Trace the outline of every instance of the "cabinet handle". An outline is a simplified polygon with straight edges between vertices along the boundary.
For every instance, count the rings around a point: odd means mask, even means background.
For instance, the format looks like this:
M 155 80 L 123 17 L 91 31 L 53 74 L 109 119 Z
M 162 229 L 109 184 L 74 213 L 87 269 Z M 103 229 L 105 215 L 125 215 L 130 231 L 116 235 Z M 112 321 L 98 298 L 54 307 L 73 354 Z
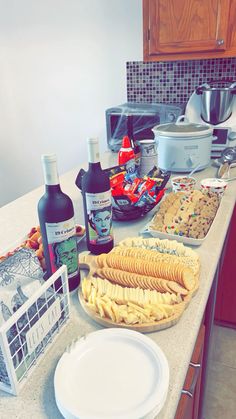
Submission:
M 181 393 L 184 394 L 188 395 L 190 398 L 193 398 L 193 395 L 190 391 L 186 390 L 183 389 Z
M 200 363 L 196 363 L 190 362 L 189 365 L 195 368 L 200 368 L 201 366 L 201 364 Z
M 195 388 L 198 378 L 200 372 L 201 364 L 198 364 L 190 362 L 190 367 L 191 365 L 194 369 L 195 367 L 195 374 L 191 385 L 189 389 L 187 390 L 183 389 L 182 392 L 182 394 L 186 394 L 187 395 L 191 398 L 195 397 L 194 396 L 194 392 Z
M 224 39 L 218 39 L 216 42 L 217 46 L 220 46 L 224 44 Z

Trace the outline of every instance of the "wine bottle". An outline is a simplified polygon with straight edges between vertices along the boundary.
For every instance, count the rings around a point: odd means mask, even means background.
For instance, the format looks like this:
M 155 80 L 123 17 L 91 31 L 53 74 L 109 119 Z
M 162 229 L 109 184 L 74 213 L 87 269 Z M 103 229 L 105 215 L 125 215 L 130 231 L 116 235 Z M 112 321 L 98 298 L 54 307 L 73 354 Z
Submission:
M 69 285 L 69 291 L 76 289 L 80 282 L 80 277 L 78 263 L 78 258 L 75 222 L 74 219 L 74 211 L 73 204 L 69 196 L 62 192 L 57 171 L 57 164 L 56 155 L 42 155 L 42 161 L 45 184 L 45 193 L 38 202 L 38 214 L 41 232 L 47 272 L 47 278 L 53 274 L 63 264 L 67 265 Z M 57 288 L 60 286 L 61 280 L 55 284 Z
M 84 214 L 86 229 L 87 248 L 94 254 L 108 253 L 113 247 L 112 211 L 110 182 L 108 174 L 102 170 L 99 158 L 99 148 L 98 139 L 88 139 L 88 146 L 89 168 L 82 178 L 82 190 L 84 209 Z

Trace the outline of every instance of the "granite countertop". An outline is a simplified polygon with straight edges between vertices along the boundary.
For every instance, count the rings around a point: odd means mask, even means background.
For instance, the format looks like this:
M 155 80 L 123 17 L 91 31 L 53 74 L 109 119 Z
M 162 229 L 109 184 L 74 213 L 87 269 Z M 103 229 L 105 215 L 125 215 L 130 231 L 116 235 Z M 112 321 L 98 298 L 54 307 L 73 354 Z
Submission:
M 189 363 L 208 298 L 214 276 L 221 253 L 235 203 L 236 191 L 235 182 L 230 182 L 223 198 L 215 221 L 206 239 L 202 245 L 194 248 L 200 256 L 201 265 L 200 286 L 198 291 L 176 325 L 168 329 L 146 334 L 161 347 L 167 358 L 170 370 L 170 383 L 166 403 L 157 418 L 164 419 L 170 419 L 174 417 L 184 382 Z M 56 405 L 54 394 L 53 380 L 55 368 L 60 357 L 69 343 L 75 338 L 102 328 L 94 322 L 85 314 L 78 301 L 77 292 L 71 294 L 72 315 L 69 323 L 27 381 L 19 396 L 15 397 L 0 391 L 0 403 L 1 419 L 18 418 L 58 418 L 62 417 Z M 31 227 L 38 224 L 37 211 L 37 203 L 45 188 L 40 187 L 0 209 L 1 228 L 0 235 L 1 251 L 12 246 L 27 234 Z M 80 193 L 74 183 L 78 172 L 78 168 L 60 177 L 62 190 L 70 195 L 74 202 L 77 222 L 83 224 L 83 211 Z M 137 221 L 125 222 L 114 222 L 115 243 L 128 236 L 135 236 L 146 225 L 153 213 L 149 213 L 146 217 Z M 194 175 L 198 180 L 216 175 L 217 168 L 212 166 Z M 117 155 L 107 152 L 104 157 L 103 168 L 115 165 Z

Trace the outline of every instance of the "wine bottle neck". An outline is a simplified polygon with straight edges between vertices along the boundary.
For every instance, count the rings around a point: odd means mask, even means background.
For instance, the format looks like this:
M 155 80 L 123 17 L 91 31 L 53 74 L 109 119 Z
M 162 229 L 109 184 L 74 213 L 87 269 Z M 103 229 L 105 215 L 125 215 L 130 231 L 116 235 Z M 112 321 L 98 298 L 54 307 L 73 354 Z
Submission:
M 42 155 L 42 160 L 44 179 L 45 185 L 52 186 L 59 186 L 59 178 L 57 169 L 57 165 L 56 156 L 54 155 L 44 155 L 43 157 Z
M 100 162 L 96 162 L 96 163 L 89 162 L 89 170 L 96 171 L 100 171 L 101 169 L 102 171 L 101 166 Z
M 98 139 L 89 139 L 88 142 L 88 159 L 89 163 L 96 163 L 100 162 L 99 153 L 99 146 Z
M 60 184 L 54 185 L 49 185 L 45 184 L 45 190 L 48 194 L 49 192 L 52 193 L 56 193 L 61 192 L 61 189 Z

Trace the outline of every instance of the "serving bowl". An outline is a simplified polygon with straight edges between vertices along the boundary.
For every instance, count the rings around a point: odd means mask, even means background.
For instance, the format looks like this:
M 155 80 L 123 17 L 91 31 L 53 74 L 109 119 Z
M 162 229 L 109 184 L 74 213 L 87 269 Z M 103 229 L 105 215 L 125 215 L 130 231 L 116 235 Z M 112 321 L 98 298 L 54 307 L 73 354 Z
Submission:
M 197 180 L 193 177 L 183 176 L 176 176 L 172 178 L 171 177 L 171 182 L 172 188 L 174 192 L 187 192 L 192 190 L 195 189 L 196 181 Z
M 201 181 L 200 186 L 202 193 L 210 195 L 217 195 L 221 198 L 222 198 L 225 192 L 226 186 L 227 188 L 227 183 L 225 180 L 216 178 L 206 178 Z
M 155 202 L 153 203 L 147 204 L 147 203 L 141 207 L 136 206 L 130 201 L 129 197 L 124 195 L 120 196 L 112 196 L 112 216 L 113 220 L 126 221 L 134 220 L 144 216 L 145 215 L 155 207 L 160 201 L 164 195 L 165 191 L 164 187 L 163 189 L 159 191 Z

